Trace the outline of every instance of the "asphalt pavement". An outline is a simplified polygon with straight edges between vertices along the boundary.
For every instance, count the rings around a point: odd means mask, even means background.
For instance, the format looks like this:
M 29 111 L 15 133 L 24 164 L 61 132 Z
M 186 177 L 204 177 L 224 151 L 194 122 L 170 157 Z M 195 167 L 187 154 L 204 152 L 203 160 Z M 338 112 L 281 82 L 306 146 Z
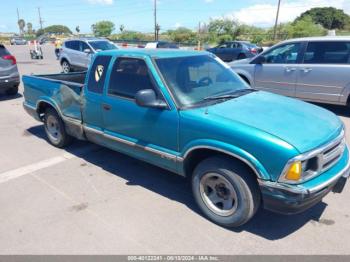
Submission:
M 47 142 L 42 124 L 31 118 L 22 108 L 23 96 L 23 87 L 21 86 L 19 95 L 15 97 L 0 96 L 0 254 L 217 254 L 350 254 L 350 183 L 341 194 L 329 194 L 321 203 L 304 213 L 292 216 L 283 216 L 262 210 L 246 225 L 238 229 L 227 229 L 216 225 L 205 219 L 200 213 L 193 200 L 187 180 L 151 165 L 87 142 L 76 142 L 64 150 L 55 148 Z M 53 46 L 43 46 L 44 60 L 30 60 L 29 46 L 14 46 L 8 48 L 17 58 L 20 74 L 43 74 L 60 72 L 60 66 L 54 55 Z M 349 142 L 350 134 L 349 110 L 343 107 L 324 106 L 341 117 L 347 127 L 346 135 Z

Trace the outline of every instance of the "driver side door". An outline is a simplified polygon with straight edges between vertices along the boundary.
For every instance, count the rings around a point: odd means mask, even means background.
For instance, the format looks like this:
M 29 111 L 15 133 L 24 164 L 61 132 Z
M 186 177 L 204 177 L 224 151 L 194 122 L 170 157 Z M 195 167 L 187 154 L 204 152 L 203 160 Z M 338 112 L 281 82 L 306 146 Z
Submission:
M 267 91 L 291 97 L 295 97 L 296 90 L 297 74 L 300 64 L 299 64 L 301 56 L 302 44 L 300 43 L 287 43 L 278 46 L 270 50 L 262 55 L 265 61 L 261 64 L 255 64 L 254 79 L 255 88 L 261 90 Z
M 176 108 L 166 100 L 161 89 L 162 83 L 155 80 L 152 73 L 148 68 L 152 65 L 151 61 L 147 61 L 142 58 L 117 57 L 114 62 L 107 85 L 102 106 L 104 125 L 104 135 L 107 140 L 106 145 L 113 149 L 157 165 L 172 171 L 176 171 L 177 167 L 179 117 Z M 136 104 L 135 96 L 138 91 L 146 89 L 153 89 L 157 95 L 157 98 L 165 101 L 169 106 L 165 109 L 146 107 L 142 107 Z

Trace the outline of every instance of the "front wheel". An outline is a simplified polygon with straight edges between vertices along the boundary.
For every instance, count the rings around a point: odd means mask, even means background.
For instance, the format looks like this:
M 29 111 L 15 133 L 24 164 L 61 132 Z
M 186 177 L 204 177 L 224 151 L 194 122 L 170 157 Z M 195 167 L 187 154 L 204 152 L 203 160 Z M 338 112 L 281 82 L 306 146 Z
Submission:
M 194 197 L 198 205 L 205 216 L 214 222 L 222 226 L 229 227 L 237 227 L 246 223 L 254 216 L 260 205 L 260 191 L 256 180 L 251 171 L 242 164 L 232 159 L 221 156 L 211 157 L 202 161 L 195 169 L 192 178 L 192 188 Z
M 67 134 L 65 128 L 63 121 L 55 110 L 51 108 L 48 108 L 45 113 L 44 122 L 45 127 L 45 131 L 50 143 L 55 146 L 59 148 L 62 148 L 66 146 L 72 141 L 72 137 Z

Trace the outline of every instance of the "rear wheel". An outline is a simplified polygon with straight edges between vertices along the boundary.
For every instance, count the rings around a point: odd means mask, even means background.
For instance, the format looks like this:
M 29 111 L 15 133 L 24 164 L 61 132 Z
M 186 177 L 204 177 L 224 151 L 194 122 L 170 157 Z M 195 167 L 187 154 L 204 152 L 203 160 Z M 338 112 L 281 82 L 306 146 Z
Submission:
M 205 216 L 217 224 L 228 227 L 237 227 L 246 223 L 254 216 L 260 204 L 260 191 L 255 178 L 251 171 L 242 164 L 231 159 L 217 156 L 219 157 L 212 157 L 202 161 L 195 169 L 192 179 L 192 188 L 195 200 Z
M 11 95 L 12 96 L 17 94 L 18 92 L 18 85 L 14 86 L 6 90 L 6 94 L 9 95 Z
M 72 141 L 72 137 L 67 134 L 65 128 L 64 124 L 62 120 L 56 111 L 52 108 L 48 108 L 45 112 L 44 123 L 45 127 L 45 131 L 50 143 L 55 146 L 61 148 L 62 148 L 68 145 Z
M 67 73 L 71 72 L 72 68 L 71 70 L 71 66 L 70 63 L 68 61 L 64 60 L 62 63 L 62 69 L 63 73 Z

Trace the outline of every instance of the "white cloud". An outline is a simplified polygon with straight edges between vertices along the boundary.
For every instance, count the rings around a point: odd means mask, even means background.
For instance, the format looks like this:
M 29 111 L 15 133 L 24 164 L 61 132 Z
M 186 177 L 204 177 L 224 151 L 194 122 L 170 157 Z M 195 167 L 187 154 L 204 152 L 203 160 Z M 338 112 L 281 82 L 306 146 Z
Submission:
M 112 5 L 114 2 L 114 0 L 88 0 L 89 3 L 94 4 L 110 5 Z
M 347 0 L 308 0 L 306 5 L 306 1 L 300 0 L 296 0 L 298 1 L 284 3 L 282 2 L 280 11 L 279 20 L 280 23 L 292 21 L 302 13 L 314 7 L 326 7 L 331 6 L 337 8 L 343 9 L 349 13 L 350 11 L 350 5 Z M 251 25 L 255 25 L 265 27 L 273 25 L 275 21 L 276 13 L 277 9 L 277 5 L 267 4 L 258 4 L 245 8 L 239 10 L 228 14 L 227 17 L 235 19 L 242 23 L 245 23 Z
M 178 22 L 176 22 L 174 26 L 176 28 L 178 28 L 182 26 L 182 24 Z

